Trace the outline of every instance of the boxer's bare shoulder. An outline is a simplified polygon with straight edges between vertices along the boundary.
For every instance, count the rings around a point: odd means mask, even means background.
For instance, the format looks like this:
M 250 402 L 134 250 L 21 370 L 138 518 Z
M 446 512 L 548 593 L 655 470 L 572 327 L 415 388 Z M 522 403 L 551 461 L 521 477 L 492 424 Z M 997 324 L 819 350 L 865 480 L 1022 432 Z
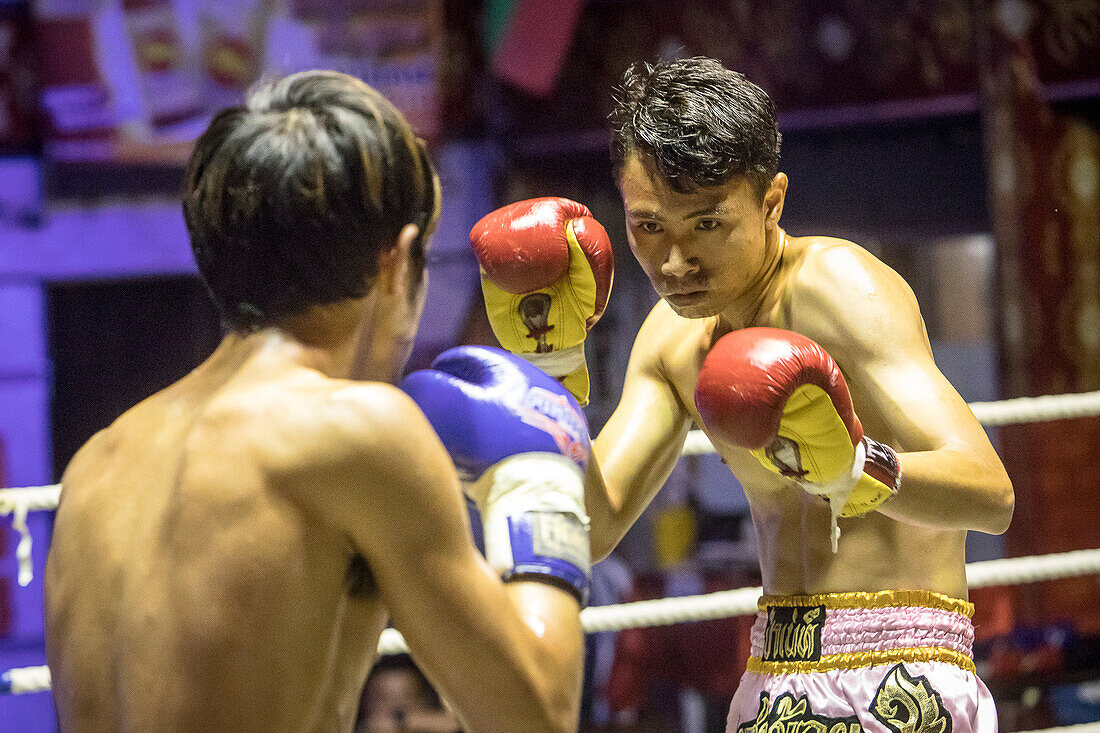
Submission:
M 370 535 L 361 528 L 384 522 L 392 529 L 394 522 L 401 523 L 404 516 L 421 517 L 434 514 L 432 507 L 447 506 L 461 515 L 461 495 L 450 459 L 420 409 L 404 392 L 388 384 L 335 381 L 302 408 L 323 414 L 306 434 L 294 429 L 286 436 L 287 444 L 272 447 L 267 461 L 280 481 L 305 502 L 331 516 L 338 525 L 347 525 L 355 536 Z
M 114 496 L 132 489 L 146 495 L 151 487 L 135 476 L 135 469 L 152 463 L 148 482 L 193 485 L 201 478 L 223 491 L 232 491 L 232 486 L 252 482 L 258 471 L 273 490 L 313 490 L 341 470 L 360 471 L 376 460 L 382 466 L 393 458 L 396 441 L 416 443 L 435 437 L 412 401 L 392 385 L 331 379 L 307 369 L 295 369 L 271 378 L 248 381 L 233 379 L 213 390 L 187 379 L 143 401 L 94 436 L 74 457 L 64 478 L 66 503 L 85 491 L 109 483 Z M 114 482 L 108 478 L 114 471 L 127 480 Z M 305 470 L 312 474 L 309 481 L 297 481 Z M 416 461 L 401 464 L 411 469 Z
M 789 238 L 778 318 L 783 322 L 773 324 L 801 333 L 817 341 L 842 364 L 844 359 L 870 357 L 876 344 L 883 344 L 882 334 L 889 333 L 891 348 L 928 349 L 927 339 L 915 296 L 902 277 L 866 249 L 850 241 L 833 237 L 809 236 Z

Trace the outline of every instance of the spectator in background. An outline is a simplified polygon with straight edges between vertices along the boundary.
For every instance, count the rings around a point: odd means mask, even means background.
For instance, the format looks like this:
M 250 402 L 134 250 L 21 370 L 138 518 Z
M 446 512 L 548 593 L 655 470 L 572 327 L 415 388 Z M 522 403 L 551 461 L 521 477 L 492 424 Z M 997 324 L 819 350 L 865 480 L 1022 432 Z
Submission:
M 366 680 L 361 698 L 355 733 L 461 733 L 457 720 L 409 656 L 403 654 L 381 657 Z

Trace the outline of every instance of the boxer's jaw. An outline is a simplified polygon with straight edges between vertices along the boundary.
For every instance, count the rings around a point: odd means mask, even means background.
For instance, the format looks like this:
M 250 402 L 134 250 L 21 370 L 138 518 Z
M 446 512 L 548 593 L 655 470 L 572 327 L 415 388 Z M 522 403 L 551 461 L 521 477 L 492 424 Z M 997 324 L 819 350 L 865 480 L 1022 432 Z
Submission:
M 378 272 L 370 290 L 364 300 L 358 329 L 353 339 L 354 347 L 349 376 L 354 379 L 395 383 L 400 379 L 412 352 L 420 318 L 426 301 L 428 282 L 427 270 L 418 278 L 411 277 L 410 270 L 409 248 L 419 232 L 414 225 L 408 225 L 401 232 L 396 246 L 380 255 Z

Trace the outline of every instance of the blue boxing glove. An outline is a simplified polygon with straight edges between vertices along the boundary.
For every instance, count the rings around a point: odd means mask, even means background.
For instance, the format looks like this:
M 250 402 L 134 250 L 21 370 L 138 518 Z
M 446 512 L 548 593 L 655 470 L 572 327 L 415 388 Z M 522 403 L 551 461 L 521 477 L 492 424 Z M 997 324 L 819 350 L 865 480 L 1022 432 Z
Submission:
M 527 361 L 502 350 L 485 347 L 458 347 L 442 353 L 432 364 L 432 368 L 411 373 L 399 386 L 419 405 L 448 450 L 463 481 L 467 495 L 475 502 L 482 516 L 487 560 L 506 579 L 538 580 L 562 587 L 575 594 L 583 606 L 587 599 L 590 573 L 588 519 L 584 501 L 584 472 L 590 450 L 588 427 L 581 408 L 560 383 Z

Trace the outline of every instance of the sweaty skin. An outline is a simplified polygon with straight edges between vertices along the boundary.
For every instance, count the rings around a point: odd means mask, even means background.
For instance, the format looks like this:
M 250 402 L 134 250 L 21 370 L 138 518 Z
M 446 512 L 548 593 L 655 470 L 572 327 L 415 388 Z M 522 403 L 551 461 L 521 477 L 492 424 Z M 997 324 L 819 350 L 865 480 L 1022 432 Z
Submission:
M 46 574 L 47 650 L 62 731 L 115 731 L 351 732 L 362 687 L 388 618 L 403 633 L 417 661 L 454 707 L 468 731 L 574 730 L 578 706 L 583 645 L 575 599 L 561 590 L 531 581 L 503 585 L 472 544 L 462 494 L 450 459 L 421 412 L 407 396 L 389 384 L 344 378 L 392 380 L 404 361 L 411 334 L 397 334 L 390 322 L 409 311 L 407 259 L 409 226 L 397 248 L 382 255 L 378 283 L 366 299 L 318 307 L 293 322 L 248 335 L 230 334 L 210 358 L 188 376 L 131 409 L 82 448 L 66 472 Z
M 720 455 L 744 487 L 758 539 L 764 593 L 782 595 L 894 589 L 926 589 L 966 599 L 964 544 L 967 529 L 1001 534 L 1007 527 L 1013 508 L 1012 487 L 997 455 L 970 409 L 936 367 L 914 294 L 896 273 L 854 243 L 829 237 L 789 237 L 778 225 L 788 181 L 782 172 L 773 179 L 762 202 L 745 178 L 684 195 L 671 190 L 640 154 L 628 159 L 620 177 L 631 247 L 661 298 L 637 334 L 621 402 L 593 445 L 605 485 L 591 481 L 588 496 L 594 558 L 609 552 L 656 494 L 677 461 L 691 423 L 703 426 L 694 404 L 694 387 L 702 361 L 716 340 L 732 330 L 750 326 L 770 326 L 798 332 L 818 342 L 841 366 L 866 435 L 895 448 L 902 464 L 901 491 L 863 518 L 840 519 L 839 552 L 831 552 L 829 506 L 787 479 L 767 471 L 745 450 L 714 441 Z

